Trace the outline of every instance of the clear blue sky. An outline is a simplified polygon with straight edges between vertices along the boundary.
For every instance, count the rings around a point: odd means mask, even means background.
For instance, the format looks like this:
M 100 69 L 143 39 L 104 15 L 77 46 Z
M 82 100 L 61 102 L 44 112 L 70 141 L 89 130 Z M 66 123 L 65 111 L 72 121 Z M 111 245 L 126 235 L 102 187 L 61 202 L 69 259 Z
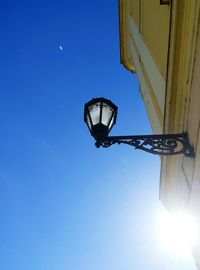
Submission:
M 110 99 L 119 106 L 118 122 L 112 132 L 113 135 L 152 133 L 138 87 L 137 77 L 128 72 L 120 63 L 119 54 L 118 9 L 117 0 L 56 0 L 52 1 L 37 0 L 19 1 L 0 1 L 0 60 L 1 64 L 0 89 L 0 261 L 0 270 L 158 270 L 194 270 L 194 265 L 191 259 L 178 258 L 159 246 L 155 236 L 155 222 L 161 207 L 159 200 L 159 158 L 134 150 L 127 146 L 114 146 L 108 149 L 96 149 L 93 141 L 83 121 L 83 106 L 90 98 L 103 96 Z

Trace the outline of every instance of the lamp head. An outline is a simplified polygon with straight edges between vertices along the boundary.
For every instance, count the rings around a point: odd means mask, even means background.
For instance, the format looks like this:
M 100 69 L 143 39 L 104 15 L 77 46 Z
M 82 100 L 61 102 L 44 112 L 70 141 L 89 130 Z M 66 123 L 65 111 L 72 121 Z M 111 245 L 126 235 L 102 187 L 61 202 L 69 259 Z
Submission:
M 112 128 L 116 121 L 117 115 L 117 106 L 111 102 L 111 101 L 104 98 L 94 98 L 87 103 L 85 104 L 84 111 L 84 120 L 89 128 L 91 135 L 97 140 L 95 141 L 99 141 L 107 137 Z

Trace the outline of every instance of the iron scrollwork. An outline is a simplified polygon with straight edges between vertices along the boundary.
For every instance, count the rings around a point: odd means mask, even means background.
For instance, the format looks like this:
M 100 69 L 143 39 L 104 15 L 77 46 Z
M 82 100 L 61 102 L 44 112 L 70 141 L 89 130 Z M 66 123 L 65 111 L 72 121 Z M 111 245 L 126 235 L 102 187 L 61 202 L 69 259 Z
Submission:
M 166 134 L 156 135 L 150 135 L 128 136 L 110 136 L 96 142 L 96 147 L 100 147 L 101 146 L 106 148 L 109 147 L 114 144 L 126 144 L 132 146 L 136 149 L 139 149 L 148 152 L 152 154 L 161 155 L 174 155 L 183 154 L 188 157 L 194 157 L 194 151 L 192 147 L 189 143 L 188 137 L 186 133 L 182 133 L 180 134 L 170 134 L 164 135 Z

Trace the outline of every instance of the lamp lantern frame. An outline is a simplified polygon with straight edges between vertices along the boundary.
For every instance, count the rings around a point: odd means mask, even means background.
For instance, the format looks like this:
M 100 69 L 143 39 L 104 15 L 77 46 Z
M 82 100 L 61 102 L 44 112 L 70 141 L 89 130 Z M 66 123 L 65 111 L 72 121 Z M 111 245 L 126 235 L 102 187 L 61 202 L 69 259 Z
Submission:
M 98 141 L 102 139 L 107 137 L 113 126 L 116 122 L 117 114 L 118 109 L 116 105 L 109 100 L 102 97 L 100 98 L 95 98 L 91 100 L 87 103 L 85 104 L 84 113 L 84 120 L 86 123 L 89 129 L 92 136 Z

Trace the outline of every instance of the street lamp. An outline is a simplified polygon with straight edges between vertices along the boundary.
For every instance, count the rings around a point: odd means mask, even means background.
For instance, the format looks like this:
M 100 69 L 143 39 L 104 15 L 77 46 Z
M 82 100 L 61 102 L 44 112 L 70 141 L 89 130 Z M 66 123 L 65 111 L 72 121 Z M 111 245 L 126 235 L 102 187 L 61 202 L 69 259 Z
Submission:
M 104 147 L 108 147 L 114 144 L 121 144 L 121 143 L 130 145 L 138 149 L 154 154 L 159 155 L 172 155 L 183 154 L 188 157 L 194 157 L 194 152 L 193 148 L 190 144 L 188 138 L 187 133 L 173 134 L 146 135 L 120 136 L 107 136 L 116 122 L 117 114 L 117 106 L 110 101 L 104 98 L 94 98 L 85 104 L 84 111 L 84 119 L 89 129 L 91 134 L 96 140 L 95 146 L 99 148 L 100 146 Z

